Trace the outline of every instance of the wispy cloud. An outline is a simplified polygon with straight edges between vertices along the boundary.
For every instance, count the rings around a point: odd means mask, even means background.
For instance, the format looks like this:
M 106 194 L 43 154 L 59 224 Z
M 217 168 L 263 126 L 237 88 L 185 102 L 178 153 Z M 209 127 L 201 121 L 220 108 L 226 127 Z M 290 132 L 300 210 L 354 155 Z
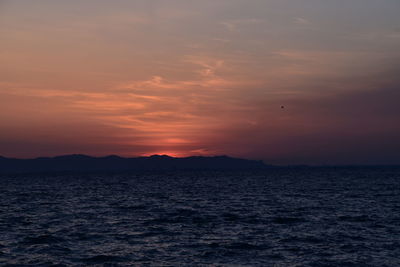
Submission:
M 294 17 L 294 23 L 295 23 L 299 25 L 311 25 L 311 22 L 305 18 L 300 17 L 296 17 L 295 19 Z
M 260 19 L 252 18 L 250 19 L 243 19 L 229 20 L 221 22 L 220 24 L 224 26 L 229 32 L 233 32 L 240 31 L 242 27 L 256 25 L 264 23 L 265 21 L 264 19 Z
M 107 152 L 128 155 L 159 153 L 172 153 L 176 155 L 203 154 L 229 154 L 289 162 L 320 162 L 325 158 L 350 160 L 345 151 L 356 154 L 362 149 L 386 159 L 379 145 L 394 159 L 393 152 L 388 143 L 398 141 L 393 137 L 400 132 L 397 125 L 399 111 L 393 101 L 398 98 L 396 91 L 399 86 L 399 26 L 398 4 L 393 1 L 349 1 L 344 5 L 337 0 L 316 2 L 311 6 L 305 6 L 303 1 L 244 1 L 240 0 L 164 1 L 99 1 L 94 8 L 92 1 L 2 1 L 0 56 L 0 153 L 21 154 L 25 143 L 26 155 L 53 153 L 77 152 L 99 154 Z

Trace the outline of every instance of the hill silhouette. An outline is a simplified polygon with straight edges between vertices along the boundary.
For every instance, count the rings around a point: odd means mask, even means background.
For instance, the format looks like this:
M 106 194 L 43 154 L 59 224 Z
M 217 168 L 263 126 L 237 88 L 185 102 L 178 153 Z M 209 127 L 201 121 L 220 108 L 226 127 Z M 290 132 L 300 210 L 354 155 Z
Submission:
M 263 169 L 269 167 L 261 161 L 257 161 L 224 156 L 215 156 L 211 157 L 195 156 L 183 158 L 177 158 L 164 155 L 155 155 L 147 157 L 126 158 L 113 155 L 102 157 L 95 157 L 84 155 L 77 154 L 73 155 L 67 155 L 52 157 L 43 157 L 32 159 L 20 159 L 0 157 L 0 172 L 48 172 L 71 171 L 83 172 L 90 171 L 153 171 L 176 170 L 226 170 Z

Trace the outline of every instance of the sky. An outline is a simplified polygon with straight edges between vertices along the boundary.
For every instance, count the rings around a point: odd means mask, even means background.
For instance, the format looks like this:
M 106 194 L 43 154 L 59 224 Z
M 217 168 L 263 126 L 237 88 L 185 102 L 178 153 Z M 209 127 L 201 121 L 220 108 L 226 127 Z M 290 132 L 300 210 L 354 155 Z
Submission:
M 164 154 L 181 157 L 195 155 L 226 155 L 261 160 L 273 164 L 400 164 L 400 0 L 232 0 L 67 0 L 0 0 L 0 156 L 26 158 L 77 153 L 99 156 L 114 154 L 125 156 Z

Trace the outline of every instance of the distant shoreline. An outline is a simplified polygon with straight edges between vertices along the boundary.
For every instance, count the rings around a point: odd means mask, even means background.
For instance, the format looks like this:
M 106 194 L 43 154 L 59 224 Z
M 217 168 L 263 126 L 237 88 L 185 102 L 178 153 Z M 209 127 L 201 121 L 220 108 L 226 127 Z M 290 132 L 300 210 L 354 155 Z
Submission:
M 214 156 L 210 157 L 198 156 L 179 158 L 172 157 L 165 155 L 156 155 L 145 157 L 126 158 L 118 156 L 93 157 L 85 155 L 75 154 L 52 157 L 42 157 L 30 159 L 23 159 L 0 157 L 0 173 L 32 173 L 55 172 L 120 172 L 165 171 L 191 171 L 212 170 L 216 171 L 253 170 L 292 169 L 341 169 L 364 168 L 371 168 L 375 169 L 384 168 L 400 168 L 400 165 L 322 165 L 318 166 L 302 165 L 268 165 L 261 161 L 229 157 L 230 156 Z
M 226 156 L 217 156 L 209 157 L 197 156 L 181 158 L 177 158 L 164 155 L 156 155 L 145 157 L 126 158 L 117 156 L 95 157 L 84 155 L 74 154 L 76 155 L 67 155 L 52 157 L 42 157 L 31 159 L 20 159 L 0 157 L 0 172 L 52 172 L 73 171 L 77 172 L 96 171 L 163 171 L 186 170 L 226 170 L 263 169 L 272 167 L 265 164 L 261 161 L 250 160 L 230 157 Z

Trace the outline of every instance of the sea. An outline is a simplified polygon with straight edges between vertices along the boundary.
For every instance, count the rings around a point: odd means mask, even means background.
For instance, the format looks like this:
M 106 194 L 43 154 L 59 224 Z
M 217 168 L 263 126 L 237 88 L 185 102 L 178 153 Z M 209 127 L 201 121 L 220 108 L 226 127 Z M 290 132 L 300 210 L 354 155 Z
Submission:
M 0 174 L 0 266 L 7 266 L 319 266 L 400 266 L 400 168 L 381 167 L 371 168 L 286 168 L 256 171 L 195 171 L 120 173 L 76 173 Z

